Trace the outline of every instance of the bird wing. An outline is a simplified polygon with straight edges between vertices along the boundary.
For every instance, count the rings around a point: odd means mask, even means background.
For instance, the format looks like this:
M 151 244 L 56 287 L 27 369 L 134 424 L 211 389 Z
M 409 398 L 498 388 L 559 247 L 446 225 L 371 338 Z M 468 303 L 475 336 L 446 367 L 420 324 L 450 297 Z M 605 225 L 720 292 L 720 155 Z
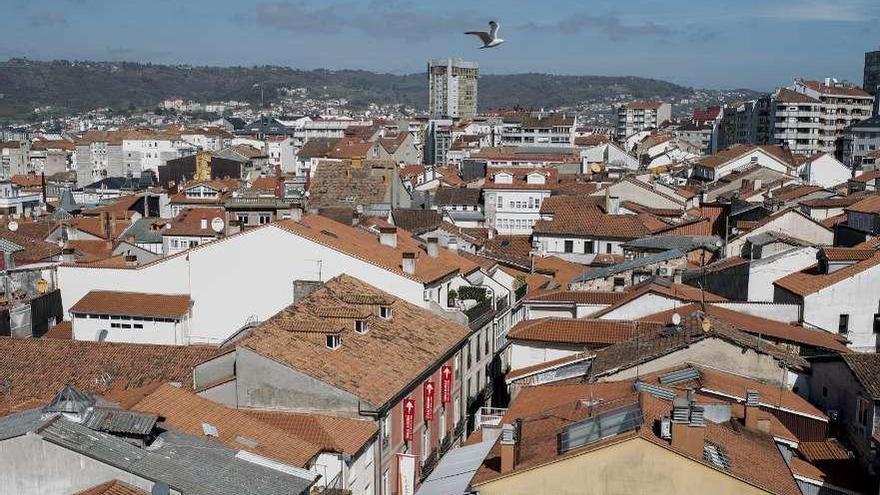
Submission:
M 492 38 L 489 33 L 485 32 L 468 31 L 470 32 L 465 32 L 465 34 L 477 36 L 484 44 L 489 44 L 492 40 Z
M 490 38 L 495 39 L 499 28 L 501 26 L 495 21 L 490 21 L 489 23 L 490 29 L 489 34 Z

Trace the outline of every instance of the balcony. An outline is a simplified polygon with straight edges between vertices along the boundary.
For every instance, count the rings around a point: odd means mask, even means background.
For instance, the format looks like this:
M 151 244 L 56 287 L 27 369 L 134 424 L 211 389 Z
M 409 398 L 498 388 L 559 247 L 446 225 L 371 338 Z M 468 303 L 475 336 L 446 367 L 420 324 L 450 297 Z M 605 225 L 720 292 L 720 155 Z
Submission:
M 494 316 L 495 312 L 492 299 L 485 299 L 484 301 L 469 309 L 464 311 L 464 312 L 468 319 L 470 329 L 479 329 L 492 320 Z
M 476 412 L 474 426 L 476 431 L 485 425 L 492 426 L 499 426 L 503 417 L 506 413 L 508 409 L 504 408 L 482 407 Z

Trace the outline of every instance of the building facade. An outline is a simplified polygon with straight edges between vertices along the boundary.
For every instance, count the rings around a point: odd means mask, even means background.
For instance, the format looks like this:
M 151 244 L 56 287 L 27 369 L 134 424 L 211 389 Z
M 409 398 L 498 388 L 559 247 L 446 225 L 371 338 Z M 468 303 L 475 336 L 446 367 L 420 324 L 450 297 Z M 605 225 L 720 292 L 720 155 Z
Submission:
M 429 97 L 429 112 L 431 116 L 461 119 L 469 119 L 475 117 L 477 106 L 477 83 L 479 76 L 479 65 L 475 62 L 468 62 L 461 59 L 448 59 L 432 60 L 428 61 Z
M 618 119 L 616 131 L 616 135 L 618 142 L 623 142 L 629 137 L 641 131 L 649 129 L 656 129 L 664 123 L 670 121 L 672 117 L 671 106 L 669 103 L 659 102 L 632 102 L 618 107 Z

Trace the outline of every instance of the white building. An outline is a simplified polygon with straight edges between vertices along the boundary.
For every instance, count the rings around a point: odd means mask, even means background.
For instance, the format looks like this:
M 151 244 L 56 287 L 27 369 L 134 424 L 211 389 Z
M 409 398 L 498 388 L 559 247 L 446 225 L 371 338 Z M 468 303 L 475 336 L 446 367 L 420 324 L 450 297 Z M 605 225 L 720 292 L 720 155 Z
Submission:
M 632 135 L 644 130 L 657 129 L 663 124 L 671 120 L 672 116 L 671 104 L 662 102 L 633 102 L 617 107 L 618 119 L 616 129 L 616 135 L 618 142 L 623 142 Z
M 542 203 L 553 191 L 556 174 L 554 169 L 529 169 L 525 168 L 509 169 L 492 168 L 487 171 L 487 178 L 484 187 L 484 202 L 487 226 L 496 230 L 500 234 L 531 234 L 532 227 L 541 217 L 540 212 Z
M 819 154 L 811 156 L 802 164 L 797 168 L 798 174 L 805 183 L 818 186 L 825 188 L 831 188 L 847 182 L 852 176 L 852 170 L 835 158 L 832 154 L 826 153 L 819 153 Z
M 165 344 L 184 345 L 190 342 L 189 327 L 192 303 L 188 295 L 150 294 L 104 290 L 89 291 L 68 310 L 73 328 L 73 335 L 76 340 L 89 340 L 103 342 L 121 342 L 147 344 Z
M 430 60 L 427 67 L 429 89 L 429 105 L 428 110 L 430 115 L 437 118 L 469 119 L 475 116 L 477 108 L 477 84 L 479 76 L 479 65 L 475 62 L 469 62 L 459 59 L 450 59 Z

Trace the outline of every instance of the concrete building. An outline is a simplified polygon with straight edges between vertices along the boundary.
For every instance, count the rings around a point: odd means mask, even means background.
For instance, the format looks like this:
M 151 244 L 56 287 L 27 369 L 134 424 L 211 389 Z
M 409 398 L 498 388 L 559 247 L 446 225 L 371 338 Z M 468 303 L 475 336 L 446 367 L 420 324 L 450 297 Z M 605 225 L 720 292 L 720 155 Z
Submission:
M 470 119 L 475 116 L 477 109 L 477 84 L 479 76 L 479 65 L 475 62 L 469 62 L 459 59 L 448 58 L 450 59 L 429 60 L 427 69 L 429 97 L 428 108 L 430 115 L 435 118 Z
M 856 123 L 872 116 L 874 96 L 851 84 L 840 82 L 829 77 L 822 81 L 796 80 L 793 85 L 778 90 L 773 98 L 773 142 L 779 144 L 786 144 L 792 152 L 810 155 L 821 152 L 832 153 L 839 157 L 843 155 L 844 144 L 843 139 L 844 129 Z
M 737 144 L 745 144 L 760 145 L 769 144 L 771 127 L 771 99 L 768 94 L 757 99 L 727 104 L 723 108 L 720 124 L 719 139 L 719 148 L 725 148 Z
M 562 113 L 547 113 L 539 112 L 534 114 L 529 114 L 518 117 L 507 118 L 501 134 L 501 145 L 506 146 L 538 146 L 561 147 L 573 145 L 577 126 L 577 115 L 569 115 Z
M 425 136 L 423 150 L 424 164 L 429 165 L 443 166 L 448 162 L 447 154 L 453 142 L 452 123 L 452 119 L 433 119 L 429 121 L 425 131 Z
M 616 129 L 616 137 L 618 142 L 623 142 L 629 137 L 641 131 L 651 129 L 657 129 L 663 124 L 671 120 L 672 116 L 671 104 L 662 102 L 633 102 L 619 106 L 617 110 L 618 118 Z
M 877 169 L 877 156 L 880 152 L 880 114 L 871 118 L 861 121 L 852 125 L 845 130 L 843 148 L 843 163 L 852 169 L 857 170 L 861 169 L 868 171 Z
M 484 187 L 484 201 L 487 226 L 494 229 L 500 234 L 528 234 L 532 232 L 532 227 L 541 217 L 541 206 L 544 200 L 549 197 L 555 188 L 556 170 L 551 168 L 545 169 L 511 168 L 509 169 L 494 168 L 487 170 L 487 178 Z
M 77 340 L 88 340 L 100 342 L 121 342 L 147 344 L 165 344 L 184 345 L 189 342 L 189 322 L 191 318 L 192 301 L 185 295 L 146 294 L 129 292 L 105 291 L 91 291 L 73 305 L 70 309 L 73 337 Z
M 875 99 L 875 115 L 880 115 L 880 50 L 865 52 L 865 61 L 863 87 L 866 91 L 873 95 Z

